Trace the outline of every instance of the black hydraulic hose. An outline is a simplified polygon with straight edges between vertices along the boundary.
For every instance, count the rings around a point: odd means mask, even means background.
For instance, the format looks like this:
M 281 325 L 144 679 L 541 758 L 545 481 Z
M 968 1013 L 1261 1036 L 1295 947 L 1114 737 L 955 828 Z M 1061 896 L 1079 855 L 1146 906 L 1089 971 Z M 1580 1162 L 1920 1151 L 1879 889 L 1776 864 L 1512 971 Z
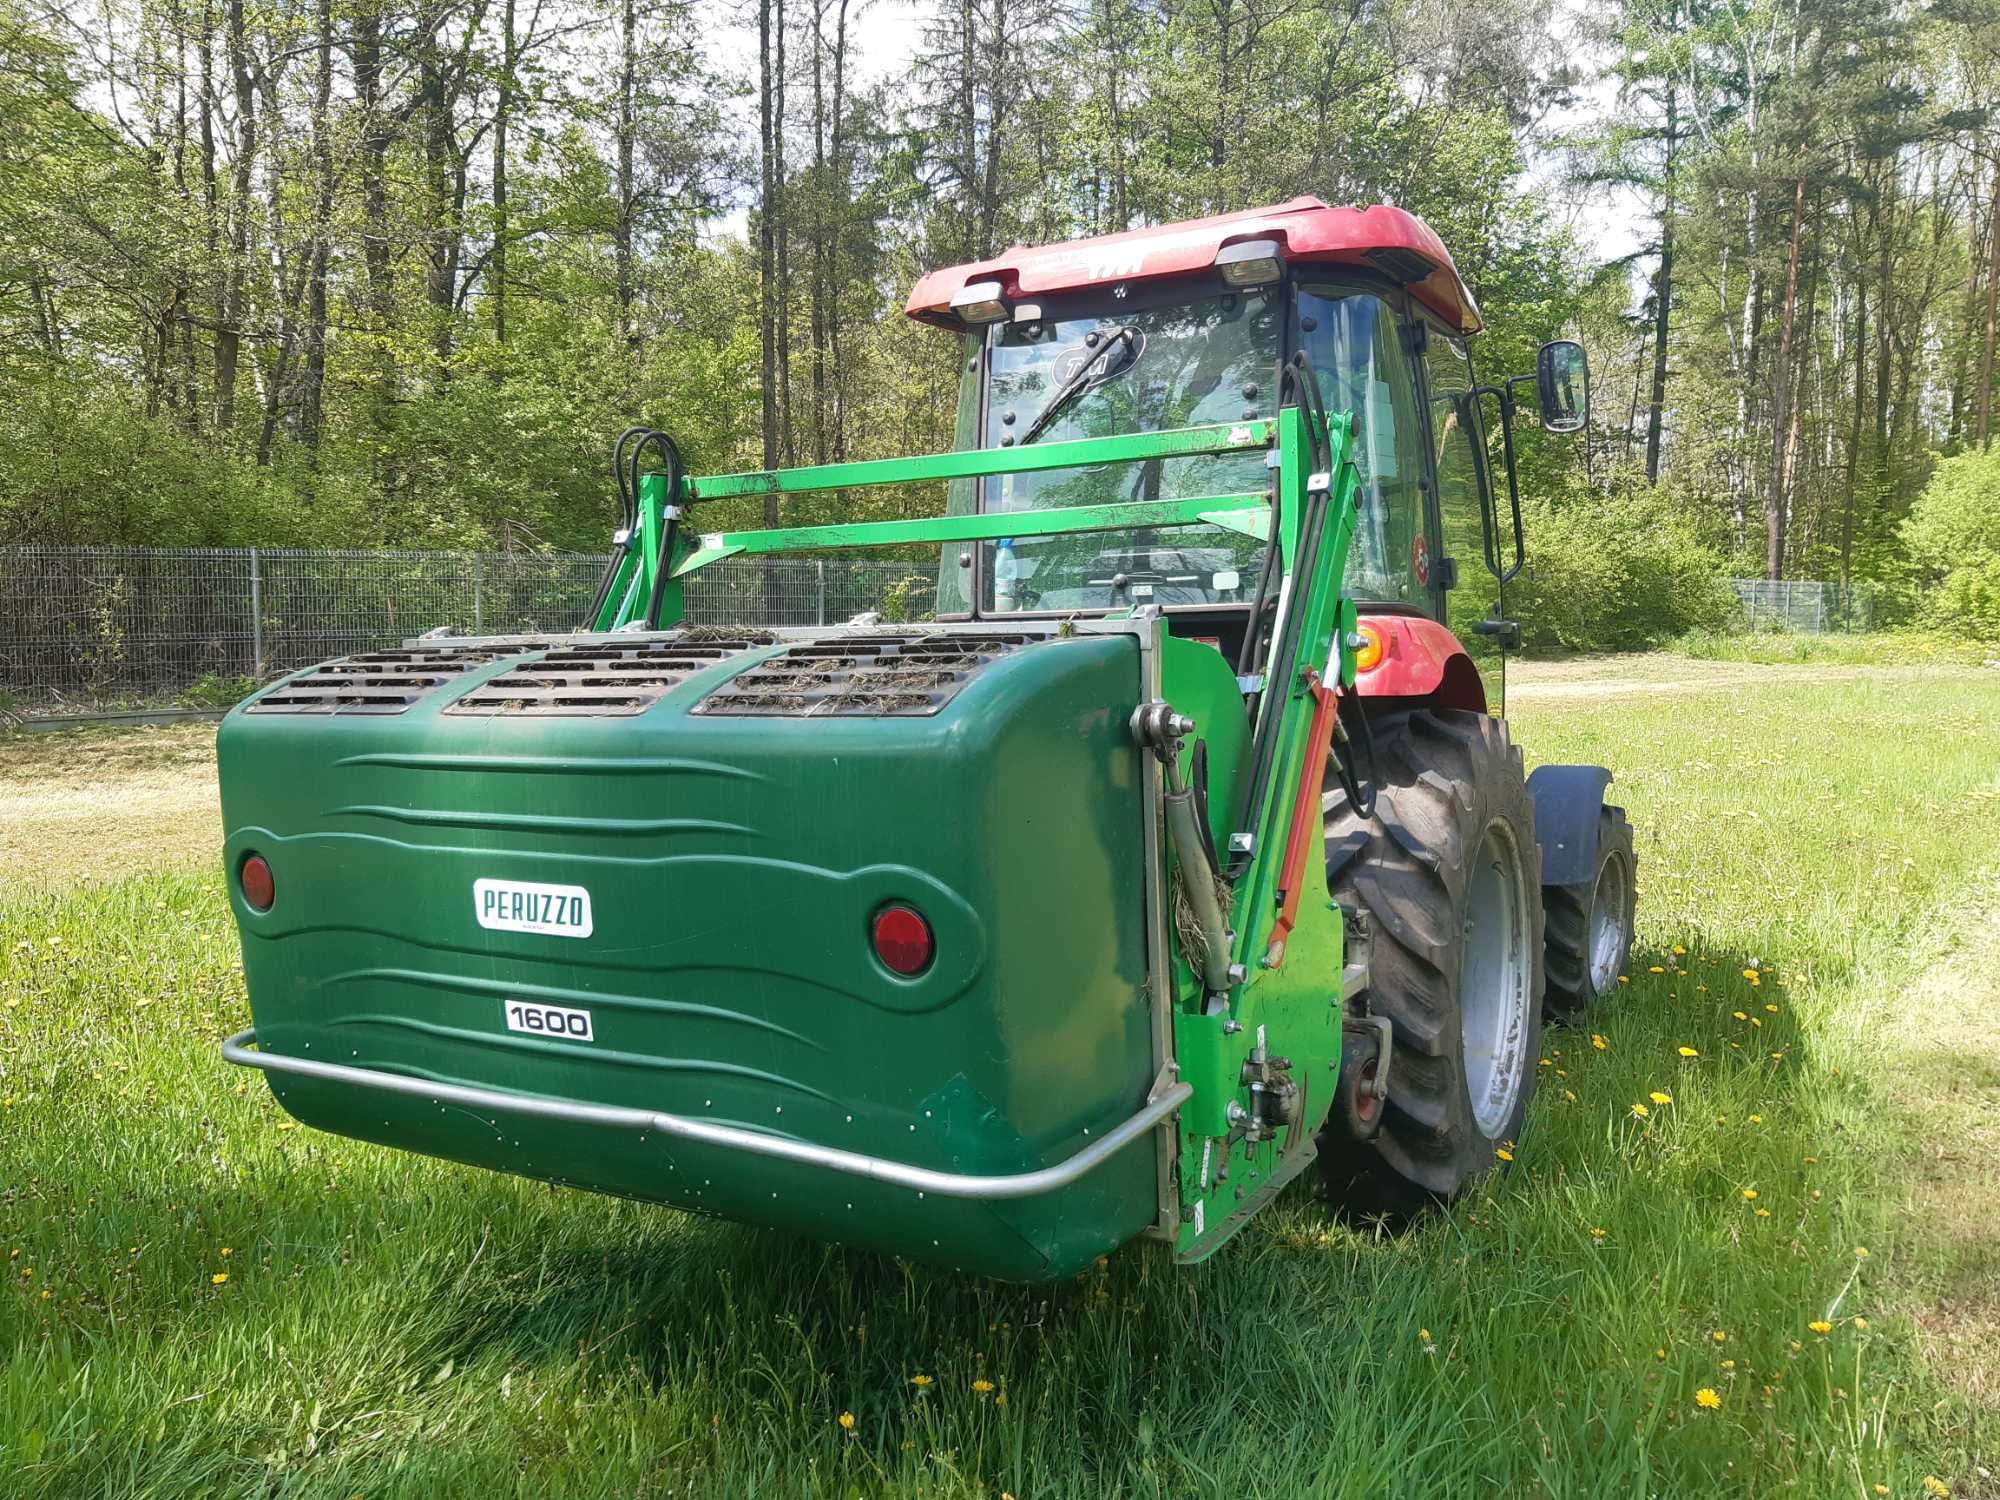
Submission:
M 620 497 L 622 539 L 615 542 L 584 622 L 585 630 L 594 627 L 608 599 L 621 564 L 629 554 L 636 534 L 637 515 L 635 495 L 626 483 L 625 450 L 629 441 L 649 431 L 645 427 L 633 426 L 621 433 L 613 444 L 611 470 Z
M 641 453 L 646 446 L 652 446 L 660 456 L 665 483 L 667 512 L 662 530 L 654 582 L 645 617 L 648 629 L 657 629 L 666 594 L 668 570 L 672 562 L 679 525 L 679 490 L 686 470 L 679 450 L 671 436 L 657 430 L 649 430 L 634 446 L 632 457 L 634 495 L 638 490 L 638 475 Z

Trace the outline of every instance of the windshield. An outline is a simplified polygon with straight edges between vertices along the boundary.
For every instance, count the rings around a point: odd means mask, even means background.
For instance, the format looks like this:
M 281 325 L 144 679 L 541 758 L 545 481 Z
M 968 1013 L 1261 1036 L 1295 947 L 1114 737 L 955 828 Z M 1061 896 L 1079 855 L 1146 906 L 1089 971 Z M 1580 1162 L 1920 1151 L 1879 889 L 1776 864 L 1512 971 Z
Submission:
M 1271 378 L 1277 360 L 1279 295 L 1255 289 L 1148 307 L 1114 305 L 1104 313 L 1004 325 L 992 331 L 984 417 L 987 447 L 1007 446 L 1041 422 L 1038 444 L 1269 416 Z M 1118 608 L 1137 603 L 1182 604 L 1247 600 L 1260 543 L 1219 527 L 1196 525 L 982 543 L 979 561 L 989 612 Z M 1263 491 L 1267 479 L 1262 451 L 1169 458 L 1083 469 L 999 476 L 984 482 L 983 510 L 991 512 Z M 945 558 L 940 597 L 970 587 L 953 548 Z M 970 484 L 952 496 L 954 510 L 971 506 Z
M 1040 443 L 1270 417 L 1284 303 L 1281 289 L 1223 290 L 1189 300 L 1186 285 L 1156 289 L 1154 305 L 1100 297 L 1093 312 L 1002 325 L 968 339 L 957 446 L 1007 447 L 1034 429 Z M 1347 587 L 1358 598 L 1430 608 L 1432 568 L 1425 518 L 1425 440 L 1416 375 L 1394 308 L 1372 289 L 1326 285 L 1298 290 L 1296 343 L 1311 357 L 1326 409 L 1355 415 L 1361 515 L 1349 561 Z M 1118 609 L 1148 603 L 1170 606 L 1247 603 L 1255 590 L 1264 544 L 1216 526 L 1193 525 L 1010 540 L 946 549 L 940 571 L 939 610 L 970 610 L 976 567 L 984 613 Z M 1260 450 L 994 477 L 952 484 L 949 510 L 995 512 L 1263 491 L 1267 483 L 1265 452 Z M 982 354 L 990 370 L 982 390 L 979 374 Z

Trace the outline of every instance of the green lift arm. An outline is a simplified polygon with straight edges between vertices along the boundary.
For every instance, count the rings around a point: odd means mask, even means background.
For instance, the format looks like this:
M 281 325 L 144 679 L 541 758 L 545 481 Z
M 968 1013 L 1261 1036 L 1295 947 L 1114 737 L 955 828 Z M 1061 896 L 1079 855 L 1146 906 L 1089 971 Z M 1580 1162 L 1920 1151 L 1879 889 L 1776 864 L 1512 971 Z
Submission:
M 1357 516 L 1350 416 L 1327 417 L 1323 443 L 1296 406 L 1274 418 L 1035 445 L 680 479 L 670 495 L 666 475 L 641 476 L 638 518 L 594 627 L 610 631 L 647 618 L 657 590 L 663 629 L 684 618 L 683 580 L 721 558 L 920 543 L 945 543 L 1205 523 L 1277 543 L 1283 568 L 1265 669 L 1248 685 L 1253 711 L 1251 746 L 1235 802 L 1245 808 L 1244 849 L 1223 893 L 1233 924 L 1227 992 L 1208 991 L 1194 955 L 1176 954 L 1171 1069 L 1195 1091 L 1179 1113 L 1177 1175 L 1166 1184 L 1177 1221 L 1161 1229 L 1183 1262 L 1209 1255 L 1314 1159 L 1314 1129 L 1334 1096 L 1346 997 L 1352 987 L 1342 914 L 1327 892 L 1321 843 L 1320 788 L 1337 727 L 1339 692 L 1353 683 L 1354 605 L 1341 589 Z M 1272 455 L 1266 492 L 696 535 L 686 522 L 696 506 L 717 499 L 923 483 L 1260 449 Z M 1162 684 L 1169 703 L 1177 685 L 1170 672 Z M 1178 772 L 1181 752 L 1176 739 L 1168 752 Z

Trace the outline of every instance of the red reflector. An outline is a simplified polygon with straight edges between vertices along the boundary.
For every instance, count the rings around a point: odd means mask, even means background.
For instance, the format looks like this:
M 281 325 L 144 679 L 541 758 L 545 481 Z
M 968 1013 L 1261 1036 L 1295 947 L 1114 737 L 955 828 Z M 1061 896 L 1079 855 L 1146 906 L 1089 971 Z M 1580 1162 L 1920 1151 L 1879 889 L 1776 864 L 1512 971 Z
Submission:
M 930 964 L 934 949 L 933 935 L 927 921 L 915 909 L 902 905 L 893 905 L 878 911 L 873 922 L 873 942 L 876 953 L 885 966 L 897 973 L 908 976 L 920 973 Z
M 252 854 L 240 865 L 239 878 L 244 899 L 249 906 L 258 911 L 268 910 L 274 902 L 274 882 L 270 867 L 261 855 Z

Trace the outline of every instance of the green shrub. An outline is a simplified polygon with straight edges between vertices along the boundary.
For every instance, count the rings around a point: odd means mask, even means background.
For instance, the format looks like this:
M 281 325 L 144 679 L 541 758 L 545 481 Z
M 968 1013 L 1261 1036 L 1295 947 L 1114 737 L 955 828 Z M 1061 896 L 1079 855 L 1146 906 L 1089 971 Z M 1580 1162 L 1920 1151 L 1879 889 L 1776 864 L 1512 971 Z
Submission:
M 1901 527 L 1901 539 L 1909 561 L 1908 590 L 1918 622 L 1963 637 L 2000 640 L 2000 451 L 1970 451 L 1941 461 Z
M 191 708 L 229 708 L 255 692 L 259 685 L 254 679 L 246 676 L 223 675 L 212 671 L 205 673 L 194 683 L 179 694 L 178 699 L 181 706 Z
M 1509 591 L 1508 614 L 1523 623 L 1526 647 L 1538 652 L 1648 649 L 1693 631 L 1719 629 L 1740 612 L 1723 557 L 1687 516 L 1674 512 L 1670 498 L 1658 492 L 1641 491 L 1612 497 L 1581 496 L 1559 501 L 1535 501 L 1525 506 L 1529 568 Z

